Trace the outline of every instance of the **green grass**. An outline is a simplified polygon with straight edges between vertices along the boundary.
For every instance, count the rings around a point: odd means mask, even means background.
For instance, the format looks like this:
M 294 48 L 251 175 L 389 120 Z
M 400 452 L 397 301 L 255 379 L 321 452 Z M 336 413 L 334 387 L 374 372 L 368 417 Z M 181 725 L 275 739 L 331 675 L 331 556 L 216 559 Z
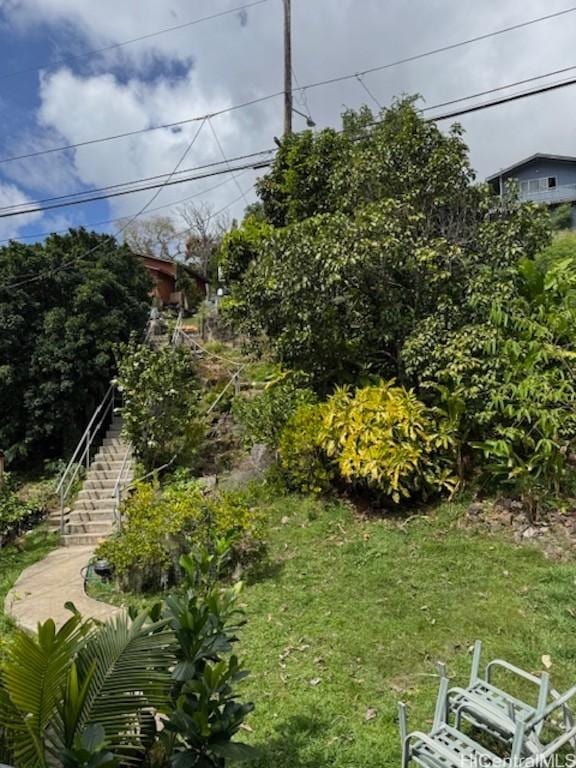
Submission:
M 10 545 L 0 550 L 0 657 L 2 653 L 2 646 L 8 640 L 13 627 L 11 620 L 4 613 L 4 602 L 7 594 L 23 570 L 44 557 L 59 543 L 57 534 L 48 533 L 44 526 L 40 526 L 24 536 L 20 538 L 17 545 Z
M 458 523 L 462 509 L 449 504 L 403 525 L 390 519 L 361 520 L 342 504 L 324 506 L 310 500 L 289 497 L 275 503 L 270 538 L 271 564 L 267 575 L 244 591 L 248 622 L 238 649 L 251 672 L 242 694 L 257 704 L 249 719 L 250 741 L 261 748 L 261 768 L 379 768 L 399 765 L 396 701 L 407 701 L 413 727 L 428 729 L 436 696 L 435 661 L 442 658 L 459 681 L 464 682 L 470 665 L 469 647 L 477 637 L 485 642 L 486 657 L 503 657 L 535 672 L 542 668 L 541 655 L 550 654 L 553 664 L 551 671 L 554 684 L 562 689 L 576 682 L 576 565 L 551 563 L 536 549 L 516 545 L 504 537 L 463 530 Z

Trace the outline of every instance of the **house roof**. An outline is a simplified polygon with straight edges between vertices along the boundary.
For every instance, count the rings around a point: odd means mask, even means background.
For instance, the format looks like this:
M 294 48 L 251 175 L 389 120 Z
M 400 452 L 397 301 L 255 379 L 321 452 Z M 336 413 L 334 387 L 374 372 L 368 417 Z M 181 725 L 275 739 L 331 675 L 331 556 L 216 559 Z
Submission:
M 553 154 L 536 153 L 508 167 L 504 168 L 497 172 L 486 178 L 487 182 L 493 181 L 501 176 L 506 176 L 512 171 L 525 165 L 535 160 L 548 160 L 571 163 L 576 163 L 576 157 L 574 156 L 553 155 Z

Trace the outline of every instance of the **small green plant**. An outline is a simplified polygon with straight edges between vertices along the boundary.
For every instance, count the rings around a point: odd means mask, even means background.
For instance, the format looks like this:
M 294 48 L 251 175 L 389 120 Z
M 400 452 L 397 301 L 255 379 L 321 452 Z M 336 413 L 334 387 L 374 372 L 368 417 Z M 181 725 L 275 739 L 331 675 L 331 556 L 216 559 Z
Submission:
M 350 483 L 366 486 L 392 499 L 395 503 L 415 497 L 423 498 L 446 491 L 452 492 L 456 488 L 457 481 L 454 471 L 456 440 L 454 427 L 446 417 L 420 402 L 412 391 L 397 386 L 392 381 L 356 390 L 354 394 L 346 387 L 339 388 L 327 402 L 320 439 L 321 447 L 336 463 L 342 477 Z
M 205 496 L 195 481 L 182 481 L 169 484 L 163 489 L 151 483 L 138 483 L 131 498 L 124 504 L 122 531 L 99 546 L 97 554 L 111 563 L 122 587 L 137 592 L 163 589 L 181 580 L 180 556 L 192 546 L 206 546 L 214 536 L 234 535 L 234 549 L 236 561 L 243 563 L 260 553 L 262 546 L 262 515 L 242 492 L 229 492 Z
M 7 473 L 0 488 L 0 549 L 4 543 L 29 525 L 39 520 L 45 512 L 44 499 L 40 497 L 24 500 L 19 496 L 13 478 Z
M 253 748 L 232 740 L 253 708 L 253 704 L 238 702 L 237 685 L 249 674 L 242 667 L 236 655 L 232 653 L 238 631 L 246 621 L 238 603 L 243 584 L 239 583 L 229 588 L 219 587 L 217 580 L 224 570 L 231 555 L 231 545 L 228 539 L 215 539 L 212 551 L 197 547 L 179 560 L 185 576 L 186 589 L 183 595 L 167 597 L 164 614 L 178 641 L 177 662 L 173 672 L 174 685 L 172 695 L 173 707 L 164 722 L 165 731 L 161 737 L 174 768 L 225 768 L 229 763 L 254 758 Z
M 324 416 L 324 409 L 323 405 L 302 404 L 290 418 L 283 429 L 278 446 L 280 468 L 288 488 L 301 492 L 320 494 L 328 491 L 335 477 L 334 468 L 320 449 L 320 437 Z
M 125 432 L 132 445 L 137 456 L 149 470 L 171 461 L 175 455 L 183 462 L 190 462 L 196 454 L 204 434 L 204 426 L 199 414 L 199 385 L 191 357 L 185 350 L 169 347 L 157 350 L 132 342 L 119 348 L 119 363 L 118 388 L 123 394 L 123 423 Z
M 245 442 L 250 445 L 258 443 L 265 443 L 274 448 L 278 446 L 282 432 L 287 422 L 299 406 L 316 402 L 316 398 L 312 390 L 305 386 L 306 379 L 301 374 L 287 372 L 268 384 L 262 393 L 249 399 L 240 396 L 233 401 L 233 414 L 243 429 Z

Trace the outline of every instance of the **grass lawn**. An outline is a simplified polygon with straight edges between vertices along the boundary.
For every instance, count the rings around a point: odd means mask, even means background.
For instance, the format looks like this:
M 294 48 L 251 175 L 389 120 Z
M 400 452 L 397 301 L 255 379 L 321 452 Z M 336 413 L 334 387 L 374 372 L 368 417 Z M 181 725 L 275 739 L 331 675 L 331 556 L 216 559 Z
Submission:
M 576 563 L 551 563 L 538 551 L 489 534 L 461 529 L 456 522 L 464 509 L 448 504 L 403 526 L 390 519 L 361 520 L 341 503 L 325 507 L 311 500 L 290 497 L 275 502 L 270 537 L 270 572 L 245 590 L 247 622 L 238 651 L 252 673 L 244 688 L 244 696 L 256 702 L 256 711 L 249 717 L 250 741 L 261 748 L 260 766 L 268 768 L 380 768 L 400 765 L 395 705 L 400 698 L 408 702 L 413 726 L 426 729 L 432 716 L 436 690 L 433 662 L 442 658 L 459 681 L 464 682 L 470 666 L 469 647 L 477 637 L 485 642 L 486 655 L 503 657 L 535 672 L 542 668 L 541 655 L 551 655 L 553 684 L 561 690 L 576 682 Z
M 46 556 L 59 543 L 57 534 L 49 533 L 44 526 L 40 526 L 28 534 L 20 538 L 18 545 L 10 545 L 0 550 L 0 656 L 3 645 L 9 637 L 13 625 L 9 618 L 4 614 L 4 601 L 8 592 L 15 582 L 20 574 L 25 568 Z

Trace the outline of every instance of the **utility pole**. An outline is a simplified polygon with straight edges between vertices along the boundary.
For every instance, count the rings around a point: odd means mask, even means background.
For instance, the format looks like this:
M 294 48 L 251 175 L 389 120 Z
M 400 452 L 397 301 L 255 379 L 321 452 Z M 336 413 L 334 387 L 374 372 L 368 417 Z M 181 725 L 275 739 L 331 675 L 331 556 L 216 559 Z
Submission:
M 293 105 L 292 82 L 292 52 L 291 29 L 291 0 L 283 0 L 284 6 L 284 63 L 285 67 L 284 76 L 285 103 L 284 107 L 285 111 L 284 118 L 284 135 L 288 135 L 292 133 L 292 119 Z

